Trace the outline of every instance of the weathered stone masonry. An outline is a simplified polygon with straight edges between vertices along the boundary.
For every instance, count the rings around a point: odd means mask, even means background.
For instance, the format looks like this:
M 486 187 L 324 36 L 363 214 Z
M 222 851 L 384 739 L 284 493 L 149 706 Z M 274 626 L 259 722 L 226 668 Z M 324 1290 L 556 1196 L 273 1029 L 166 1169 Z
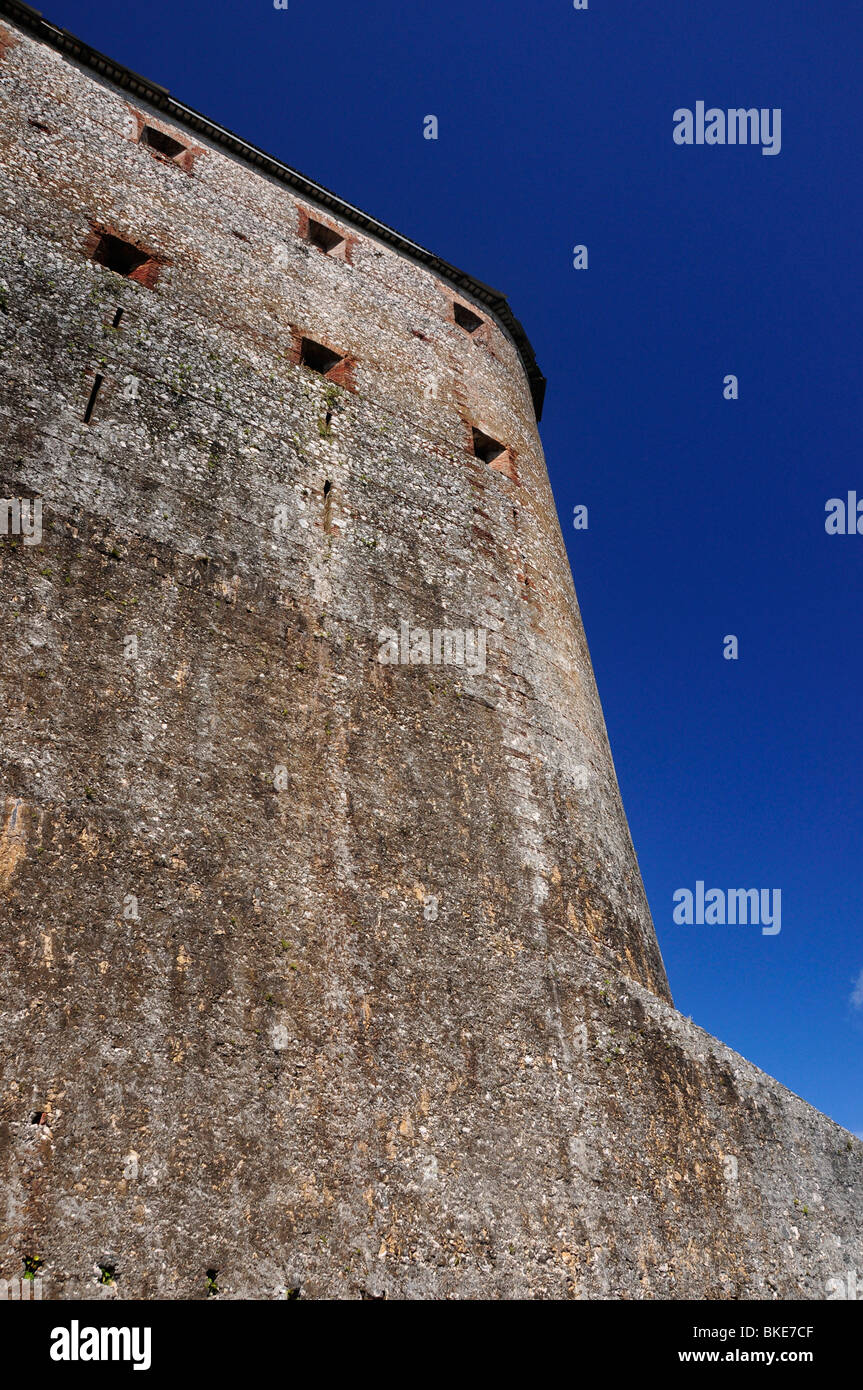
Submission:
M 6 0 L 0 29 L 2 496 L 44 499 L 42 544 L 0 535 L 4 651 L 0 845 L 0 1211 L 0 1278 L 39 1258 L 47 1297 L 206 1297 L 210 1270 L 223 1297 L 383 1297 L 824 1297 L 828 1278 L 863 1264 L 863 1153 L 857 1141 L 674 1011 L 628 831 L 536 426 L 543 381 L 504 299 L 316 187 L 235 144 L 162 94 Z M 403 621 L 425 628 L 488 629 L 488 668 L 380 664 L 376 634 Z

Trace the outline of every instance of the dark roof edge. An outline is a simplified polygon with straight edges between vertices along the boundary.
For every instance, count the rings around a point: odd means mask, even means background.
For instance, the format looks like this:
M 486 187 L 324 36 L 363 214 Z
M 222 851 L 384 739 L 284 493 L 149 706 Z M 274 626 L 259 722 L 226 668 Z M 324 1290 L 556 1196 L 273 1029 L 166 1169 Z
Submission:
M 372 234 L 427 267 L 456 288 L 482 302 L 506 330 L 517 348 L 527 376 L 537 421 L 541 418 L 546 381 L 537 364 L 531 344 L 519 320 L 515 318 L 505 296 L 443 260 L 268 154 L 214 123 L 200 113 L 173 99 L 168 91 L 93 49 L 73 35 L 45 20 L 41 14 L 19 0 L 0 0 L 0 12 L 22 28 L 118 87 L 162 111 L 181 124 L 191 128 L 250 164 L 327 207 L 338 217 Z

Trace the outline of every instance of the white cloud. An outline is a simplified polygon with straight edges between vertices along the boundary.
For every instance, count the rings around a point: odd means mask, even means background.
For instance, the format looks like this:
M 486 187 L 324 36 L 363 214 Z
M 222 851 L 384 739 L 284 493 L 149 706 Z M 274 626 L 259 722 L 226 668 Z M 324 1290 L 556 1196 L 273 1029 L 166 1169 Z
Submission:
M 862 969 L 850 997 L 850 1004 L 856 1009 L 863 1009 L 863 971 Z

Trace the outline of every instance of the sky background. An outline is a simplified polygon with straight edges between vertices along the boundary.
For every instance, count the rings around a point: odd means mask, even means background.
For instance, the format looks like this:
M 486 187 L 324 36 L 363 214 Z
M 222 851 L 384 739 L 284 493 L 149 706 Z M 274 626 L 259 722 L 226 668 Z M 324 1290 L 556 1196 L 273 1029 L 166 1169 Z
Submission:
M 863 487 L 860 420 L 863 347 L 859 101 L 863 10 L 857 0 L 726 0 L 718 7 L 677 0 L 590 0 L 587 12 L 564 0 L 511 1 L 293 0 L 280 12 L 267 0 L 149 0 L 139 7 L 110 0 L 41 0 L 44 16 L 510 297 L 549 382 L 541 435 L 579 597 L 623 796 L 677 1008 L 839 1122 L 863 1136 L 863 986 L 861 885 L 863 808 L 863 537 L 825 534 L 825 501 Z M 782 108 L 782 153 L 766 158 L 757 147 L 677 147 L 672 139 L 674 109 L 716 106 Z M 766 938 L 756 926 L 675 926 L 672 894 L 701 878 L 709 887 L 782 889 L 782 932 Z M 723 400 L 725 374 L 739 376 L 740 400 Z M 588 531 L 571 529 L 575 504 L 589 507 Z M 573 245 L 588 245 L 589 269 L 572 268 Z M 724 635 L 739 637 L 739 660 L 723 659 Z M 423 139 L 423 116 L 438 116 L 439 140 Z

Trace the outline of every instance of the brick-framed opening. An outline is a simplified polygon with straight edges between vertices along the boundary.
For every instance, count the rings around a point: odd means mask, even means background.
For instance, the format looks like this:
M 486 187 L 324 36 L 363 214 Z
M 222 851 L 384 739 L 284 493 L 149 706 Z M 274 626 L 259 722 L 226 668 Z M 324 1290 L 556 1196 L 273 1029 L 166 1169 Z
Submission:
M 83 247 L 86 256 L 95 263 L 104 267 L 123 277 L 152 289 L 165 262 L 163 258 L 122 236 L 112 227 L 94 223 Z
M 155 126 L 145 125 L 142 129 L 139 142 L 155 153 L 170 161 L 174 161 L 189 148 L 182 142 Z
M 353 391 L 355 387 L 353 379 L 354 357 L 342 352 L 331 345 L 312 338 L 294 326 L 292 330 L 291 358 L 294 363 L 325 377 L 329 381 Z
M 453 316 L 454 322 L 468 334 L 474 336 L 484 326 L 485 320 L 466 305 L 454 299 L 453 304 Z
M 345 240 L 342 235 L 325 224 L 310 218 L 308 224 L 308 240 L 327 254 L 343 259 L 344 255 Z
M 133 138 L 134 142 L 142 147 L 159 162 L 174 166 L 191 175 L 196 158 L 205 152 L 203 147 L 190 145 L 181 133 L 155 118 L 129 107 L 130 113 L 135 123 Z
M 358 241 L 357 237 L 337 226 L 318 213 L 298 204 L 298 236 L 331 258 L 341 260 L 348 264 L 353 264 L 353 250 Z
M 475 343 L 480 344 L 494 356 L 492 323 L 482 309 L 463 298 L 448 284 L 438 281 L 436 286 L 443 300 L 443 313 L 451 328 L 458 330 L 458 335 L 469 338 Z
M 301 339 L 300 364 L 326 376 L 342 362 L 343 356 L 307 337 Z
M 498 441 L 484 431 L 472 425 L 468 428 L 470 432 L 470 452 L 494 471 L 500 472 L 517 484 L 518 480 L 514 451 Z

